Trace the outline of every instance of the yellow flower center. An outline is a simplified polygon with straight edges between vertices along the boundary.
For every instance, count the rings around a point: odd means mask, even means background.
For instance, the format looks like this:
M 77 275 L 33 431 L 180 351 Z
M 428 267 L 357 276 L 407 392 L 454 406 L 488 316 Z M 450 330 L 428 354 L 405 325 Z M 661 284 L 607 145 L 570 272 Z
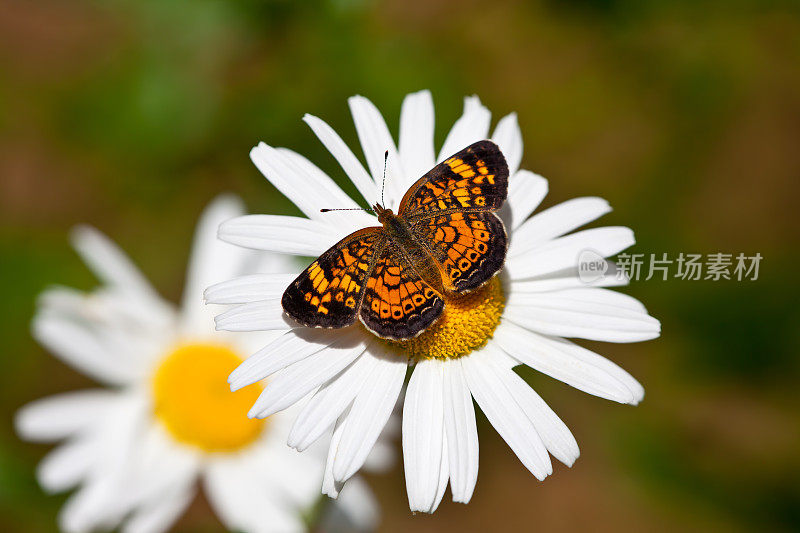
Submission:
M 255 420 L 247 418 L 247 413 L 261 391 L 259 387 L 247 387 L 232 393 L 226 381 L 228 374 L 242 362 L 242 358 L 226 346 L 211 344 L 189 344 L 180 346 L 163 359 L 153 376 L 152 385 L 155 415 L 177 441 L 196 447 L 206 452 L 232 452 L 247 446 L 259 437 L 264 428 L 265 420 Z
M 439 320 L 417 337 L 406 341 L 388 341 L 392 345 L 401 347 L 410 359 L 438 358 L 442 359 L 457 358 L 467 355 L 473 351 L 483 347 L 492 336 L 500 321 L 505 303 L 505 299 L 501 281 L 498 277 L 494 277 L 482 287 L 463 296 L 446 298 L 446 306 Z

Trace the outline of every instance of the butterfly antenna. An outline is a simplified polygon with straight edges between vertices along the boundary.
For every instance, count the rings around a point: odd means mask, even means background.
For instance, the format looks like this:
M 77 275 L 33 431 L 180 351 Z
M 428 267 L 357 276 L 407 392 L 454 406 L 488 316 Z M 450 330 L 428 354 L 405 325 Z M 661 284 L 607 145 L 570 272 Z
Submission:
M 384 156 L 384 166 L 382 186 L 381 197 L 381 205 L 384 206 L 385 204 L 384 200 L 384 196 L 386 177 L 386 170 L 388 159 L 388 150 L 386 150 Z
M 359 210 L 364 211 L 375 212 L 371 209 L 367 208 L 335 208 L 327 209 L 329 208 L 327 208 L 320 209 L 320 212 L 323 213 L 334 211 L 342 211 Z

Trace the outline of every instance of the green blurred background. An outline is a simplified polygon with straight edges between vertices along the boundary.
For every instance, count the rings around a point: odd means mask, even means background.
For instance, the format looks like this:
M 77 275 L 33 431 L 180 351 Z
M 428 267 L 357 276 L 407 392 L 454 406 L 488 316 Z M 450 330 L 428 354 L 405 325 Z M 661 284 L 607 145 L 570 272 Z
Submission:
M 369 477 L 384 508 L 384 531 L 559 530 L 800 530 L 800 414 L 798 396 L 800 332 L 797 207 L 800 172 L 800 6 L 797 2 L 624 0 L 509 2 L 319 0 L 311 2 L 248 0 L 0 0 L 0 340 L 0 528 L 4 531 L 52 531 L 63 496 L 46 496 L 34 482 L 34 466 L 49 448 L 21 443 L 10 428 L 13 411 L 33 398 L 90 385 L 90 381 L 51 357 L 30 339 L 29 328 L 36 293 L 53 282 L 89 289 L 96 283 L 67 244 L 67 228 L 82 221 L 96 225 L 122 245 L 165 296 L 178 299 L 195 219 L 205 203 L 221 190 L 242 194 L 252 212 L 297 212 L 250 164 L 247 151 L 260 140 L 301 151 L 343 184 L 342 172 L 300 119 L 305 111 L 324 118 L 355 148 L 356 138 L 345 99 L 359 93 L 375 101 L 395 133 L 402 96 L 429 87 L 436 103 L 438 143 L 460 113 L 463 95 L 478 94 L 497 117 L 517 111 L 525 142 L 523 166 L 550 178 L 548 206 L 579 195 L 605 196 L 616 210 L 601 222 L 634 227 L 638 243 L 632 252 L 762 253 L 759 281 L 640 281 L 629 288 L 663 323 L 662 339 L 636 345 L 591 345 L 633 373 L 647 388 L 646 400 L 636 409 L 596 399 L 536 373 L 521 371 L 571 428 L 583 453 L 572 469 L 557 465 L 553 476 L 540 484 L 525 470 L 485 420 L 480 416 L 481 464 L 477 490 L 469 507 L 445 501 L 434 516 L 410 516 L 400 464 L 389 475 Z M 213 531 L 221 527 L 201 499 L 178 524 L 179 531 Z

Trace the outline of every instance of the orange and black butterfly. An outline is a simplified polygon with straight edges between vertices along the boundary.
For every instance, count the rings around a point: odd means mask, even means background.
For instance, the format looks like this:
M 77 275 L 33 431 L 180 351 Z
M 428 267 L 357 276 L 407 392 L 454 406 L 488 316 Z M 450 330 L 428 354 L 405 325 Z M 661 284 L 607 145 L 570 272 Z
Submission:
M 350 234 L 321 255 L 285 290 L 282 299 L 283 310 L 295 320 L 308 327 L 340 328 L 353 324 L 357 318 L 373 333 L 385 339 L 404 340 L 420 334 L 441 315 L 446 305 L 444 296 L 462 294 L 480 287 L 502 268 L 507 250 L 507 237 L 503 223 L 493 212 L 499 209 L 506 199 L 509 172 L 506 160 L 495 143 L 485 140 L 475 143 L 437 165 L 411 186 L 402 199 L 397 215 L 377 203 L 373 208 L 383 226 L 365 228 Z

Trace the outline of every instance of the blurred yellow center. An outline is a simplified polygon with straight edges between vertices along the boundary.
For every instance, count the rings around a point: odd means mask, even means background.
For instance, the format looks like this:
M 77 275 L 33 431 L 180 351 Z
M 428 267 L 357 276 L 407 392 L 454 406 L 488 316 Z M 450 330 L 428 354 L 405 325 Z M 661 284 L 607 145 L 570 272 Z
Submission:
M 264 428 L 265 420 L 249 419 L 246 414 L 261 392 L 259 387 L 248 387 L 232 393 L 227 385 L 227 375 L 243 361 L 236 353 L 224 345 L 204 344 L 190 344 L 179 347 L 165 358 L 155 372 L 152 383 L 155 415 L 177 441 L 197 447 L 206 452 L 231 452 L 245 447 L 258 438 Z
M 468 294 L 454 298 L 450 297 L 446 298 L 446 305 L 442 315 L 437 322 L 417 337 L 406 341 L 390 342 L 393 345 L 402 347 L 411 359 L 437 358 L 445 359 L 462 357 L 484 346 L 491 337 L 500 321 L 505 302 L 502 284 L 498 277 L 494 277 L 482 287 Z

